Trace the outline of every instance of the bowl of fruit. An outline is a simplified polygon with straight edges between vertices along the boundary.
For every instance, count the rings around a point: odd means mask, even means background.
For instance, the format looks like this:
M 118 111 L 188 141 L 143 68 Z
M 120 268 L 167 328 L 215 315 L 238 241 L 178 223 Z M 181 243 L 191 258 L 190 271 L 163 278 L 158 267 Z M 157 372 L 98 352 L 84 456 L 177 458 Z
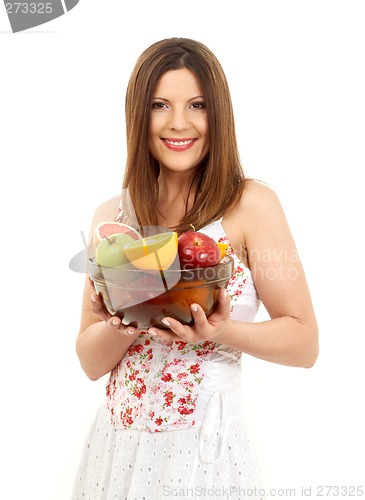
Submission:
M 178 237 L 177 233 L 164 231 L 144 237 L 136 230 L 124 224 L 106 222 L 99 226 L 95 238 L 95 256 L 89 259 L 90 277 L 97 293 L 101 295 L 108 311 L 122 318 L 123 324 L 131 324 L 143 331 L 152 326 L 167 329 L 161 320 L 166 316 L 174 318 L 184 324 L 193 325 L 193 320 L 190 307 L 195 302 L 202 307 L 208 318 L 217 305 L 219 290 L 226 287 L 234 272 L 234 263 L 231 256 L 226 255 L 227 245 L 219 243 L 209 236 L 194 230 L 182 234 Z

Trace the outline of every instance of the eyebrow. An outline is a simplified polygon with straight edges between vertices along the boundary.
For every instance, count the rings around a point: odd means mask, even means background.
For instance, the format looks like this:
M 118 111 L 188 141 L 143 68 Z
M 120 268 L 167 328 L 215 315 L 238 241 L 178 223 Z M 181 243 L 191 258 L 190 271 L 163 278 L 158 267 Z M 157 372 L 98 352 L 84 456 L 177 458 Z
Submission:
M 155 96 L 155 97 L 152 98 L 156 100 L 158 100 L 156 99 L 161 100 L 167 102 L 171 102 L 167 99 L 162 97 Z M 201 98 L 202 99 L 204 99 L 204 97 L 200 95 L 199 95 L 197 96 L 196 96 L 188 100 L 188 102 Z

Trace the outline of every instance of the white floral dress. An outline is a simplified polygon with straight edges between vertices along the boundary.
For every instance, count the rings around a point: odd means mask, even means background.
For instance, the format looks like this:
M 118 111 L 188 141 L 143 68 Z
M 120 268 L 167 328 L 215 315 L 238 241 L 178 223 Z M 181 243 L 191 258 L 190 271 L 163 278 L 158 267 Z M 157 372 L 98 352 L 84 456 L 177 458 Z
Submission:
M 158 500 L 177 497 L 211 500 L 218 498 L 243 499 L 248 496 L 257 500 L 263 495 L 260 471 L 246 433 L 241 387 L 241 353 L 224 345 L 208 341 L 197 345 L 179 341 L 167 342 L 142 332 L 136 339 L 120 362 L 111 372 L 106 389 L 106 395 L 87 438 L 82 458 L 76 478 L 72 500 Z M 228 251 L 235 259 L 235 271 L 227 289 L 231 299 L 231 317 L 245 321 L 253 321 L 258 310 L 259 300 L 249 269 L 242 264 L 229 246 Z M 217 241 L 228 242 L 220 219 L 200 230 L 211 236 Z

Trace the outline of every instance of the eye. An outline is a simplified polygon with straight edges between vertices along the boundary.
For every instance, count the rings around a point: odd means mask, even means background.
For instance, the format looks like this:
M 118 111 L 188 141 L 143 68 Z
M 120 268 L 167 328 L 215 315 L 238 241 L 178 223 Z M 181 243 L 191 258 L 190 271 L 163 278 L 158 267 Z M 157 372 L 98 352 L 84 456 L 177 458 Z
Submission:
M 152 103 L 152 109 L 158 109 L 156 110 L 163 109 L 168 106 L 163 102 L 159 102 L 157 101 Z
M 197 110 L 204 109 L 206 108 L 205 102 L 201 101 L 197 102 L 192 103 L 191 107 L 194 109 L 199 109 Z

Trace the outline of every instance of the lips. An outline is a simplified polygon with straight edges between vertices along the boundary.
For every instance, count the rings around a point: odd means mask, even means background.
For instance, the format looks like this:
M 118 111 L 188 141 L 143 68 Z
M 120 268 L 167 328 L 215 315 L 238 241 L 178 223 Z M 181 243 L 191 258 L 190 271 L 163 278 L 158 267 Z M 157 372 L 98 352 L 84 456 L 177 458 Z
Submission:
M 183 138 L 179 139 L 173 138 L 162 138 L 161 140 L 168 149 L 175 151 L 185 151 L 191 148 L 197 140 L 196 138 Z

